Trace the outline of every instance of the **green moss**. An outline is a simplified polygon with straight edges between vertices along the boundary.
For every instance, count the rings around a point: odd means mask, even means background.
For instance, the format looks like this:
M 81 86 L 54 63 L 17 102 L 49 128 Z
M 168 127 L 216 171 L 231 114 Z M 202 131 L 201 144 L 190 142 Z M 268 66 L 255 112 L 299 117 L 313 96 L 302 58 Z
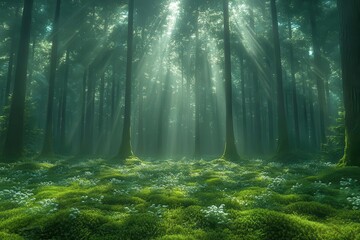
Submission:
M 169 235 L 163 236 L 159 238 L 156 239 L 158 240 L 198 240 L 193 236 L 189 235 L 177 234 L 172 234 L 174 235 Z
M 335 183 L 339 183 L 342 178 L 347 178 L 358 179 L 356 180 L 360 181 L 360 167 L 340 167 L 338 168 L 332 168 L 323 172 L 318 176 L 316 176 L 317 179 L 322 181 Z
M 3 240 L 24 240 L 24 238 L 16 234 L 12 234 L 4 232 L 0 232 L 0 239 Z
M 63 210 L 55 214 L 45 216 L 39 220 L 31 224 L 26 228 L 21 229 L 21 235 L 29 239 L 87 239 L 96 232 L 98 228 L 106 222 L 106 219 L 102 216 L 100 212 L 92 210 L 88 211 L 85 210 L 76 215 L 71 215 L 71 212 L 67 210 Z
M 264 239 L 269 240 L 273 239 L 279 240 L 284 239 L 317 239 L 315 232 L 311 227 L 305 226 L 292 218 L 287 216 L 287 215 L 272 211 L 264 210 L 251 210 L 236 215 L 233 226 L 239 237 L 240 236 L 256 235 L 258 239 Z
M 195 199 L 181 196 L 177 195 L 169 194 L 171 195 L 164 193 L 166 194 L 153 194 L 148 197 L 147 200 L 152 203 L 156 204 L 167 205 L 170 207 L 177 207 L 184 206 L 184 207 L 198 204 L 198 201 Z
M 290 204 L 289 205 L 285 207 L 285 211 L 289 213 L 294 213 L 302 215 L 306 215 L 313 216 L 319 218 L 324 218 L 332 216 L 336 214 L 336 209 L 328 205 L 319 203 L 317 202 L 298 202 Z
M 307 195 L 291 194 L 283 194 L 273 193 L 273 195 L 272 196 L 274 201 L 278 203 L 283 205 L 287 205 L 291 203 L 302 201 L 303 201 L 309 198 Z
M 136 240 L 141 239 L 152 239 L 156 237 L 162 233 L 163 231 L 160 226 L 159 221 L 157 217 L 151 214 L 136 214 L 129 216 L 121 227 L 122 231 L 120 237 L 119 235 L 119 239 L 127 239 L 132 240 L 132 239 Z
M 10 232 L 14 232 L 18 229 L 21 229 L 27 227 L 33 220 L 33 216 L 32 216 L 26 212 L 26 209 L 22 208 L 15 208 L 17 209 L 13 209 L 6 211 L 0 213 L 0 220 L 1 218 L 0 225 L 0 230 L 6 230 Z
M 214 185 L 216 186 L 223 185 L 223 180 L 217 177 L 213 177 L 208 179 L 204 182 L 207 183 L 209 185 Z
M 37 170 L 41 169 L 42 167 L 42 165 L 38 163 L 34 162 L 25 162 L 23 163 L 18 163 L 14 165 L 14 170 L 30 171 Z

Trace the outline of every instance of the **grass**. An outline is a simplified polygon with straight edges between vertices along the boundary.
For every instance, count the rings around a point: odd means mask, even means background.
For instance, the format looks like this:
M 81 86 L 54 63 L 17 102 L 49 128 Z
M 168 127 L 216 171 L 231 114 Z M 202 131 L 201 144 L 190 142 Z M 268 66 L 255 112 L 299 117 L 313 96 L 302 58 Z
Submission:
M 160 240 L 179 239 L 259 239 L 263 240 L 280 239 L 360 239 L 360 169 L 355 167 L 337 168 L 335 164 L 314 161 L 292 164 L 284 164 L 259 160 L 244 161 L 240 163 L 232 163 L 219 158 L 211 161 L 186 159 L 178 160 L 147 160 L 129 161 L 123 165 L 112 163 L 104 159 L 87 159 L 80 161 L 65 159 L 51 159 L 46 161 L 0 164 L 0 239 L 155 239 Z

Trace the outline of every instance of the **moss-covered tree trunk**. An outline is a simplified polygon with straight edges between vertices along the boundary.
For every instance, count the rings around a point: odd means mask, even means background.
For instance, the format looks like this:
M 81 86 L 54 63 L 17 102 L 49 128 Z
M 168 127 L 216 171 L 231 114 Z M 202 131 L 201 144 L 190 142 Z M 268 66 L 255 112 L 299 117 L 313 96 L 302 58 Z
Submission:
M 32 14 L 33 0 L 25 0 L 24 3 L 24 7 L 23 11 L 19 45 L 15 76 L 14 88 L 12 100 L 10 109 L 9 122 L 4 148 L 4 153 L 5 161 L 8 162 L 14 161 L 21 157 L 23 153 L 23 149 L 24 145 L 23 141 L 24 133 L 24 114 L 25 104 L 26 84 L 28 60 L 29 53 L 30 33 Z
M 131 144 L 131 133 L 130 129 L 131 123 L 131 86 L 132 72 L 133 50 L 133 26 L 134 4 L 134 0 L 129 0 L 128 5 L 128 26 L 127 49 L 127 61 L 126 72 L 125 95 L 125 103 L 124 120 L 122 136 L 121 144 L 116 158 L 121 159 L 119 160 L 124 160 L 129 157 L 133 156 Z
M 351 166 L 360 166 L 360 0 L 338 0 L 338 5 L 340 17 L 340 39 L 341 53 L 342 69 L 343 87 L 345 111 L 345 146 L 344 155 L 341 160 L 341 164 Z
M 240 158 L 238 154 L 235 142 L 234 130 L 233 125 L 232 89 L 231 65 L 230 44 L 230 39 L 229 16 L 229 0 L 224 0 L 223 3 L 224 32 L 224 46 L 225 68 L 225 94 L 226 116 L 226 140 L 224 152 L 222 158 L 234 161 L 238 161 Z

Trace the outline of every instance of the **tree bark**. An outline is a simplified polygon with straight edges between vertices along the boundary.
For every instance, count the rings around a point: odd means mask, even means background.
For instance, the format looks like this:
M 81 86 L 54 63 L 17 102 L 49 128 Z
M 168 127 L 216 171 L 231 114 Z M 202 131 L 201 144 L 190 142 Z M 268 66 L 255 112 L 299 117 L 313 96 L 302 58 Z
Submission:
M 67 149 L 66 144 L 66 120 L 67 114 L 66 116 L 67 105 L 68 85 L 69 72 L 69 68 L 70 62 L 69 64 L 70 52 L 68 48 L 66 52 L 65 69 L 65 73 L 63 81 L 62 91 L 61 98 L 61 102 L 60 117 L 61 115 L 60 122 L 60 151 L 61 153 L 65 153 Z
M 294 49 L 292 41 L 292 33 L 291 20 L 289 15 L 288 20 L 288 36 L 290 41 L 289 46 L 290 69 L 291 74 L 292 94 L 293 111 L 294 117 L 295 142 L 295 146 L 298 147 L 300 143 L 300 133 L 298 108 L 297 87 L 295 75 L 295 64 L 294 53 Z
M 28 61 L 29 52 L 30 34 L 32 15 L 33 0 L 24 1 L 24 7 L 23 11 L 19 45 L 17 62 L 15 76 L 13 96 L 10 109 L 9 122 L 7 134 L 4 147 L 4 152 L 5 162 L 11 162 L 15 161 L 21 157 L 23 153 L 24 144 L 23 140 L 24 136 L 24 116 L 25 104 L 26 84 Z
M 341 58 L 342 70 L 343 88 L 345 111 L 345 146 L 344 155 L 342 158 L 340 163 L 347 166 L 360 166 L 360 87 L 360 7 L 360 0 L 346 0 L 348 1 L 338 0 L 338 5 L 340 17 L 340 38 Z
M 57 0 L 56 5 L 54 21 L 53 30 L 51 54 L 50 64 L 49 87 L 48 93 L 47 114 L 45 132 L 44 140 L 41 154 L 42 156 L 53 155 L 53 111 L 55 84 L 56 73 L 58 61 L 58 42 L 59 22 L 60 14 L 61 0 Z
M 286 119 L 286 115 L 284 99 L 283 82 L 282 75 L 281 56 L 279 36 L 278 25 L 277 15 L 276 4 L 275 0 L 270 0 L 271 6 L 272 23 L 273 29 L 272 27 L 274 41 L 275 59 L 276 69 L 275 67 L 276 72 L 277 88 L 277 102 L 278 108 L 277 106 L 278 122 L 278 138 L 277 155 L 281 155 L 289 151 L 289 144 L 287 124 Z
M 314 72 L 317 88 L 318 95 L 318 99 L 320 114 L 319 112 L 320 122 L 320 141 L 323 145 L 326 141 L 326 109 L 327 111 L 325 95 L 324 79 L 321 60 L 321 55 L 320 46 L 318 38 L 318 34 L 316 18 L 316 11 L 315 6 L 316 8 L 317 1 L 313 0 L 310 0 L 309 5 L 310 3 L 310 21 L 312 41 L 313 46 L 314 64 Z
M 233 119 L 232 96 L 232 87 L 231 64 L 230 39 L 229 14 L 229 0 L 224 0 L 223 3 L 224 32 L 224 47 L 225 69 L 225 96 L 226 118 L 226 140 L 224 152 L 222 158 L 229 160 L 236 161 L 240 160 L 235 143 L 235 140 L 233 124 Z
M 122 141 L 116 158 L 123 160 L 132 156 L 133 154 L 131 144 L 131 133 L 130 129 L 131 123 L 131 94 L 132 72 L 133 50 L 133 26 L 134 4 L 134 0 L 128 0 L 128 26 L 127 49 L 127 61 L 126 72 L 125 95 L 125 104 L 124 119 L 122 137 Z

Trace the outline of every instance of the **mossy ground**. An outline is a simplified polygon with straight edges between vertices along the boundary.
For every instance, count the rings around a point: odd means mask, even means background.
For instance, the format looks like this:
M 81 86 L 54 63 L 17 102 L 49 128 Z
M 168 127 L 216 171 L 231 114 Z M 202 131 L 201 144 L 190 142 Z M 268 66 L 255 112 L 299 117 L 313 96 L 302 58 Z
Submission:
M 129 161 L 125 164 L 117 164 L 101 159 L 91 159 L 80 161 L 64 159 L 52 159 L 47 161 L 27 162 L 12 164 L 0 164 L 0 239 L 157 239 L 161 240 L 204 239 L 259 239 L 263 240 L 300 239 L 360 239 L 360 168 L 337 168 L 335 164 L 312 161 L 294 164 L 283 164 L 258 160 L 234 163 L 219 159 L 210 161 L 200 160 L 169 160 L 163 161 L 147 160 Z

